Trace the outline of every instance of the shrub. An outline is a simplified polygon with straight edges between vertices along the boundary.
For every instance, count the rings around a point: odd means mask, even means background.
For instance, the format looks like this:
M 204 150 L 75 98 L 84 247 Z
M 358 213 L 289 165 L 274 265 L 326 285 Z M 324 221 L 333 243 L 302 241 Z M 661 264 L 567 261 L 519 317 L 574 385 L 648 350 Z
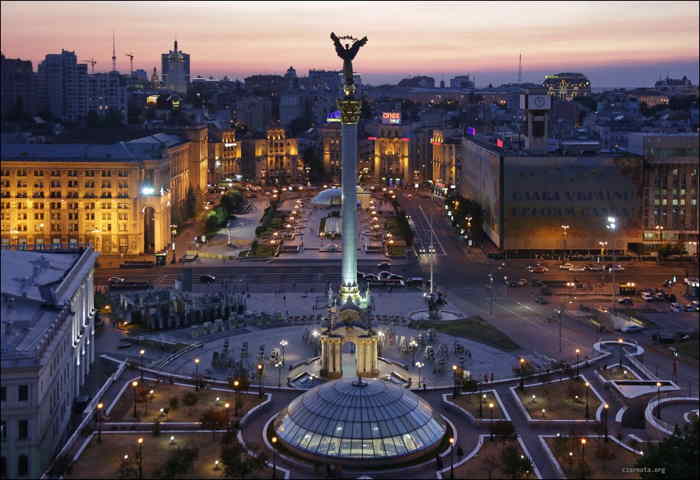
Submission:
M 183 403 L 188 406 L 192 406 L 196 404 L 198 401 L 198 396 L 193 392 L 186 392 L 183 396 Z

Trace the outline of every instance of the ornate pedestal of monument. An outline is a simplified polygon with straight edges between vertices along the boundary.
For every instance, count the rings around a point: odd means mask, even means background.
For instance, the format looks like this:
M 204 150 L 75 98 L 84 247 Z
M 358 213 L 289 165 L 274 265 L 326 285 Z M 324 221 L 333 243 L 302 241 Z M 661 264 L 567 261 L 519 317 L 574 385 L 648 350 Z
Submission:
M 333 330 L 329 330 L 321 334 L 321 374 L 324 378 L 335 379 L 343 376 L 342 359 L 342 346 L 347 342 L 352 342 L 355 346 L 356 372 L 352 372 L 351 376 L 372 377 L 377 377 L 379 373 L 378 366 L 378 335 L 372 330 L 353 325 L 343 325 Z

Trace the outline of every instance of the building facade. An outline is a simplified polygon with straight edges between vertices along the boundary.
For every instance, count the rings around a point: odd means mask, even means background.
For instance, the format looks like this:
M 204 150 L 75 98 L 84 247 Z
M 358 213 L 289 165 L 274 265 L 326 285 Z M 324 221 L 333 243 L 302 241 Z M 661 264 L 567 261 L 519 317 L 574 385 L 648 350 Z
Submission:
M 269 128 L 266 133 L 265 138 L 259 139 L 245 139 L 243 149 L 243 169 L 245 177 L 267 184 L 282 184 L 292 182 L 301 182 L 305 179 L 303 164 L 300 157 L 298 139 L 287 138 L 284 128 Z
M 409 151 L 410 139 L 407 134 L 407 128 L 400 125 L 391 125 L 379 124 L 373 129 L 376 133 L 368 139 L 373 142 L 373 163 L 371 167 L 371 174 L 375 180 L 384 183 L 391 180 L 405 184 L 412 184 L 414 180 L 414 173 L 411 164 Z
M 122 123 L 126 124 L 128 117 L 127 86 L 125 78 L 117 72 L 113 71 L 108 73 L 100 73 L 88 75 L 88 111 L 96 112 L 98 116 L 102 117 L 106 116 L 109 112 L 117 112 L 121 119 Z
M 0 73 L 1 77 L 0 86 L 0 104 L 3 119 L 7 118 L 12 115 L 19 114 L 32 115 L 36 112 L 37 90 L 36 92 L 37 82 L 33 71 L 32 62 L 19 59 L 10 59 L 0 54 Z
M 643 243 L 655 249 L 662 245 L 669 244 L 681 245 L 691 255 L 697 254 L 698 230 L 698 167 L 698 133 L 681 134 L 629 133 L 627 151 L 644 157 L 644 201 L 642 217 L 644 231 Z
M 177 40 L 175 40 L 173 49 L 166 53 L 161 54 L 161 67 L 162 87 L 166 89 L 172 90 L 186 95 L 190 80 L 190 55 L 179 50 Z
M 5 478 L 39 478 L 64 444 L 74 402 L 80 394 L 95 358 L 94 287 L 93 276 L 96 253 L 90 248 L 71 253 L 25 252 L 2 249 L 1 343 L 2 347 L 1 406 L 2 456 L 0 477 Z
M 457 145 L 456 141 L 445 138 L 445 132 L 441 130 L 434 130 L 431 138 L 432 152 L 432 179 L 436 188 L 448 189 L 456 184 L 457 164 L 456 157 Z
M 23 249 L 39 249 L 90 245 L 103 254 L 125 254 L 134 255 L 164 251 L 170 243 L 171 214 L 178 214 L 176 201 L 183 205 L 186 198 L 190 180 L 188 172 L 189 162 L 188 141 L 168 146 L 139 143 L 108 145 L 3 145 L 0 173 L 0 198 L 2 209 L 2 246 Z
M 208 135 L 208 151 L 209 183 L 215 184 L 226 178 L 232 178 L 243 173 L 241 164 L 242 152 L 242 142 L 237 140 L 236 134 L 236 130 L 232 128 L 218 128 L 210 125 Z
M 591 92 L 591 86 L 589 81 L 583 74 L 579 73 L 566 72 L 550 75 L 546 75 L 543 84 L 547 91 L 548 95 L 564 100 L 569 101 L 578 96 L 590 96 Z
M 339 182 L 341 173 L 341 131 L 339 123 L 329 123 L 320 128 L 321 141 L 322 147 L 322 160 L 324 172 L 328 178 L 332 179 L 333 182 Z M 360 174 L 362 174 L 362 168 L 359 168 Z

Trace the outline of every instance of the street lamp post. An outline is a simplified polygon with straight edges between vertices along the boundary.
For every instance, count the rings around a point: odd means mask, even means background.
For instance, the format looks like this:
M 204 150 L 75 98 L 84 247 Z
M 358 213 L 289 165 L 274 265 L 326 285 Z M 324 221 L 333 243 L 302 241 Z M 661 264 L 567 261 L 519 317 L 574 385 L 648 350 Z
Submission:
M 585 446 L 587 442 L 588 441 L 584 438 L 581 439 L 582 451 L 582 463 L 585 463 Z
M 144 374 L 143 367 L 143 357 L 145 353 L 145 351 L 144 349 L 140 349 L 139 353 L 139 357 L 140 373 L 141 381 L 143 384 L 143 378 Z
M 105 405 L 101 402 L 97 404 L 96 409 L 97 407 L 96 414 L 96 421 L 98 429 L 98 443 L 101 443 L 101 436 L 102 410 L 104 406 Z
M 233 383 L 234 389 L 236 393 L 235 394 L 235 409 L 234 414 L 235 416 L 239 416 L 240 406 L 241 402 L 240 393 L 240 384 L 239 380 L 235 380 Z
M 657 381 L 656 383 L 657 389 L 657 415 L 660 420 L 662 418 L 661 413 L 661 405 L 660 401 L 661 387 L 662 386 L 661 382 Z
M 131 384 L 133 390 L 134 406 L 133 414 L 134 418 L 137 418 L 137 412 L 136 408 L 137 398 L 137 388 L 139 384 L 139 382 L 134 380 Z
M 565 260 L 568 256 L 567 243 L 568 229 L 571 227 L 568 225 L 561 225 L 562 230 L 563 246 L 565 258 Z
M 286 339 L 282 339 L 280 342 L 280 344 L 282 348 L 282 363 L 285 364 L 286 362 L 286 348 L 288 344 L 288 342 Z
M 495 403 L 491 402 L 489 404 L 490 413 L 491 425 L 491 437 L 493 440 L 494 436 L 494 429 L 493 431 L 494 422 L 493 424 L 494 418 L 494 404 Z
M 199 357 L 194 359 L 195 367 L 195 384 L 197 385 L 197 389 L 199 385 L 198 376 L 198 368 L 200 361 Z
M 577 347 L 575 351 L 576 355 L 576 376 L 578 377 L 580 373 L 580 349 L 578 348 Z
M 458 379 L 458 371 L 459 367 L 458 366 L 453 364 L 452 366 L 453 374 L 453 397 L 455 398 L 459 396 Z
M 418 385 L 419 389 L 421 386 L 422 368 L 424 365 L 424 363 L 419 361 L 420 362 L 416 362 L 415 365 L 418 369 L 419 373 L 418 378 Z
M 281 371 L 283 364 L 281 360 L 275 363 L 275 367 L 277 368 L 278 372 L 278 387 L 281 387 Z
M 412 364 L 416 365 L 415 364 L 415 357 L 418 345 L 414 338 L 409 343 L 412 353 Z
M 143 478 L 142 464 L 143 456 L 142 458 L 143 441 L 144 441 L 142 437 L 139 437 L 137 441 L 138 447 L 138 478 L 141 479 Z
M 604 419 L 604 436 L 606 443 L 608 440 L 608 412 L 609 406 L 606 402 L 604 405 L 603 413 Z
M 230 418 L 230 412 L 229 407 L 230 409 L 230 405 L 227 401 L 224 406 L 225 410 L 225 418 L 227 433 L 230 433 L 230 423 L 231 425 Z
M 623 363 L 623 340 L 622 338 L 618 338 L 619 354 L 619 368 L 622 369 Z
M 588 397 L 589 399 L 589 393 L 588 395 L 590 384 L 587 382 L 585 382 L 585 415 L 586 419 L 590 419 L 589 404 Z
M 521 392 L 524 388 L 524 369 L 525 359 L 521 357 L 519 360 L 520 385 L 519 386 Z
M 264 364 L 261 362 L 257 364 L 257 369 L 259 388 L 259 397 L 263 397 L 263 382 Z
M 611 233 L 611 241 L 613 241 L 612 247 L 613 253 L 613 262 L 611 270 L 612 272 L 613 302 L 614 306 L 616 302 L 616 297 L 617 287 L 615 281 L 615 277 L 616 267 L 615 263 L 616 259 L 616 253 L 614 243 L 614 235 L 617 227 L 616 218 L 614 217 L 607 217 L 607 223 L 606 227 Z
M 454 449 L 455 451 L 454 443 L 455 441 L 453 437 L 449 437 L 449 442 L 451 446 L 451 459 L 450 474 L 450 478 L 454 480 Z
M 556 312 L 558 316 L 559 330 L 559 350 L 561 353 L 562 349 L 562 315 L 563 305 L 562 308 L 557 309 Z
M 494 277 L 493 273 L 488 275 L 489 278 L 491 290 L 490 309 L 490 316 L 493 317 L 494 309 L 495 294 L 494 285 Z
M 272 444 L 272 457 L 273 463 L 272 480 L 276 479 L 276 451 L 275 447 L 277 442 L 277 438 L 278 437 L 274 436 L 271 438 Z
M 483 394 L 479 396 L 479 418 L 483 418 L 483 409 L 482 404 L 483 406 L 483 400 L 485 400 L 486 394 Z

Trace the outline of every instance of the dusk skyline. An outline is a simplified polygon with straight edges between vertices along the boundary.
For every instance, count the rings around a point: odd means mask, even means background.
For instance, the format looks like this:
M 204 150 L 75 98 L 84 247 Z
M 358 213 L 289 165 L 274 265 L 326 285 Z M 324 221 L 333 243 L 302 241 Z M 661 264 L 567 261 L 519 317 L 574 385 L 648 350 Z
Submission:
M 134 68 L 160 69 L 160 54 L 171 49 L 176 35 L 181 49 L 192 56 L 192 75 L 240 78 L 257 73 L 283 73 L 291 65 L 303 76 L 310 68 L 339 69 L 329 38 L 329 33 L 367 35 L 370 41 L 356 68 L 367 84 L 394 82 L 411 75 L 429 75 L 447 81 L 452 75 L 469 73 L 475 76 L 478 85 L 516 81 L 519 53 L 523 54 L 523 81 L 541 82 L 545 73 L 573 71 L 586 73 L 594 87 L 649 86 L 661 76 L 687 77 L 694 83 L 698 83 L 698 2 L 583 2 L 573 3 L 551 2 L 417 2 L 407 3 L 380 2 L 322 3 L 314 2 L 274 3 L 148 2 L 2 2 L 2 51 L 5 57 L 30 59 L 35 69 L 46 54 L 74 49 L 80 61 L 96 58 L 95 71 L 107 71 L 111 68 L 112 30 L 117 38 L 117 67 L 123 72 L 128 71 L 127 52 L 134 52 Z M 27 28 L 26 18 L 31 18 L 32 28 Z

